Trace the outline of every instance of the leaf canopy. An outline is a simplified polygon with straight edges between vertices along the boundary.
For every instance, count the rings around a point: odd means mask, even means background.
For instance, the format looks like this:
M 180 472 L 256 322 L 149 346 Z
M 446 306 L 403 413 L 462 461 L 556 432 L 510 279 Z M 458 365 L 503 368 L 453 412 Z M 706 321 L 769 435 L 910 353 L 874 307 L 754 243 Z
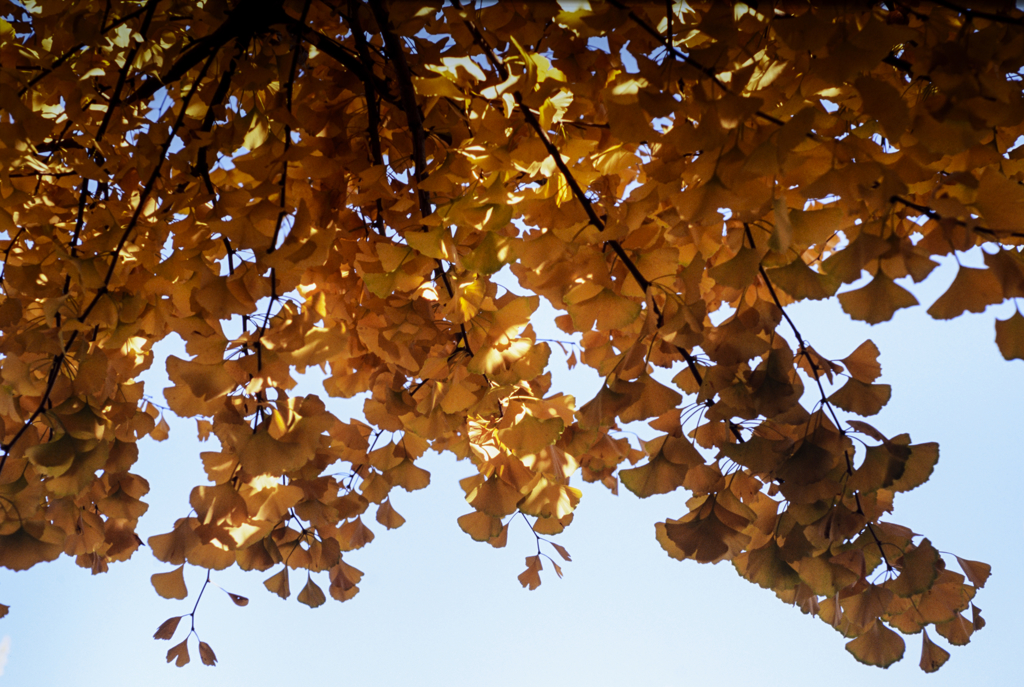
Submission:
M 740 575 L 832 624 L 858 661 L 885 667 L 904 656 L 903 637 L 931 626 L 953 645 L 964 644 L 985 621 L 961 616 L 990 573 L 989 565 L 957 558 L 967 577 L 950 572 L 932 543 L 885 519 L 897 493 L 923 485 L 938 462 L 938 445 L 888 437 L 858 418 L 880 413 L 892 394 L 870 340 L 848 354 L 813 349 L 785 308 L 794 301 L 832 299 L 851 317 L 875 325 L 919 304 L 911 290 L 946 256 L 984 255 L 984 265 L 964 267 L 927 313 L 944 320 L 1024 296 L 1022 16 L 1018 10 L 970 11 L 948 2 L 849 6 L 503 2 L 487 5 L 307 0 L 33 0 L 0 9 L 0 433 L 0 565 L 19 571 L 66 554 L 95 573 L 134 555 L 149 482 L 132 472 L 141 438 L 169 439 L 168 413 L 196 419 L 200 437 L 217 446 L 199 456 L 210 482 L 193 488 L 178 520 L 148 542 L 155 556 L 175 568 L 151 578 L 158 595 L 185 599 L 183 565 L 262 571 L 268 591 L 290 598 L 290 569 L 307 572 L 297 600 L 312 607 L 355 596 L 362 575 L 344 556 L 374 541 L 369 514 L 386 530 L 403 526 L 393 497 L 430 484 L 418 461 L 429 449 L 467 460 L 466 513 L 457 523 L 472 539 L 503 547 L 515 517 L 527 521 L 538 545 L 519 581 L 536 590 L 549 546 L 566 562 L 570 553 L 550 539 L 572 523 L 582 480 L 648 497 L 684 489 L 693 494 L 680 517 L 656 524 L 656 539 L 672 558 L 732 562 Z M 562 352 L 605 378 L 595 398 L 579 400 L 552 388 L 550 323 L 534 322 L 541 296 L 559 313 L 552 324 L 573 339 Z M 166 358 L 170 388 L 148 391 L 139 376 L 154 363 L 154 346 L 175 334 L 189 356 Z M 1024 358 L 1024 319 L 1017 313 L 995 323 L 997 348 L 1007 360 Z M 295 374 L 320 369 L 324 394 L 297 395 Z M 934 672 L 950 657 L 925 634 L 921 668 Z M 363 398 L 363 418 L 337 417 L 330 398 Z M 188 663 L 195 608 L 189 636 L 166 653 L 179 667 Z M 653 437 L 637 444 L 622 429 L 646 421 Z M 172 639 L 181 615 L 159 625 L 155 638 Z M 198 643 L 203 664 L 218 662 L 209 644 Z

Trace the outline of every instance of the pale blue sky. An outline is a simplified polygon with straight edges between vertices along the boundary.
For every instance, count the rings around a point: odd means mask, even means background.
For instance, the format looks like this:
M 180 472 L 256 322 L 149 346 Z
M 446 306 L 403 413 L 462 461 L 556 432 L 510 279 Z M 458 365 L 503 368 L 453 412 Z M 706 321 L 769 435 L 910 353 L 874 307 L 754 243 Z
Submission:
M 1023 418 L 1024 361 L 1004 362 L 993 342 L 993 316 L 1007 317 L 1010 304 L 948 322 L 934 322 L 923 312 L 953 278 L 956 266 L 947 264 L 914 290 L 923 305 L 876 327 L 850 321 L 836 301 L 793 305 L 788 310 L 812 345 L 824 355 L 841 359 L 868 337 L 882 349 L 883 381 L 893 385 L 892 401 L 872 423 L 889 435 L 907 431 L 915 441 L 939 441 L 942 453 L 930 483 L 897 498 L 894 520 L 928 536 L 938 549 L 993 564 L 993 576 L 975 600 L 989 623 L 967 647 L 952 647 L 952 659 L 933 677 L 919 671 L 920 636 L 908 638 L 906 659 L 885 671 L 860 665 L 844 650 L 845 639 L 821 621 L 804 615 L 736 575 L 728 563 L 709 566 L 671 560 L 654 540 L 654 522 L 686 513 L 683 491 L 641 501 L 625 490 L 616 498 L 599 486 L 586 484 L 575 522 L 557 540 L 573 554 L 560 581 L 546 565 L 539 590 L 528 592 L 515 580 L 535 546 L 522 521 L 514 525 L 504 550 L 474 542 L 457 527 L 455 518 L 469 511 L 457 482 L 473 470 L 445 456 L 424 458 L 433 482 L 425 491 L 395 494 L 394 505 L 408 523 L 391 533 L 371 522 L 377 540 L 345 559 L 365 572 L 359 596 L 341 605 L 333 600 L 313 611 L 294 600 L 306 577 L 292 571 L 293 598 L 284 602 L 261 585 L 270 573 L 214 572 L 213 581 L 252 600 L 246 608 L 235 607 L 218 588 L 206 589 L 196 627 L 221 661 L 215 669 L 203 666 L 192 638 L 192 663 L 181 669 L 164 663 L 164 653 L 184 635 L 186 619 L 172 643 L 150 639 L 157 626 L 168 617 L 189 612 L 205 573 L 187 567 L 188 601 L 164 601 L 150 588 L 149 575 L 168 570 L 143 547 L 132 559 L 95 578 L 66 559 L 17 574 L 0 570 L 0 601 L 11 605 L 11 614 L 0 622 L 0 637 L 11 638 L 2 684 L 35 684 L 191 686 L 335 681 L 365 687 L 384 685 L 677 685 L 716 682 L 846 686 L 870 682 L 873 687 L 980 683 L 1017 685 L 1010 672 L 1024 641 L 1019 614 L 1024 607 L 1019 577 L 1024 561 L 1024 514 L 1018 509 L 1020 441 L 1016 434 Z M 167 443 L 144 442 L 138 471 L 151 481 L 150 509 L 139 528 L 143 537 L 168 531 L 173 520 L 188 513 L 187 493 L 203 476 L 193 422 L 178 421 Z M 588 400 L 597 380 L 577 370 L 557 375 L 556 388 Z M 339 403 L 332 410 L 344 418 L 352 409 Z M 537 322 L 541 337 L 551 324 Z

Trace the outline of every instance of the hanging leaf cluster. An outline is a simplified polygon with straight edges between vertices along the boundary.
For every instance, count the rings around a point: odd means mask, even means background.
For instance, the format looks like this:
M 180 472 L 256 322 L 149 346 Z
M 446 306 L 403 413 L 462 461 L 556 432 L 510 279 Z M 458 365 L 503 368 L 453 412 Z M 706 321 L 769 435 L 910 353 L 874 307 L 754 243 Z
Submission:
M 1024 296 L 1024 94 L 1024 32 L 1019 11 L 983 12 L 940 1 L 860 5 L 505 2 L 478 4 L 324 0 L 25 0 L 0 4 L 0 434 L 0 565 L 19 571 L 66 554 L 96 574 L 134 554 L 149 483 L 133 471 L 141 438 L 168 439 L 167 413 L 196 420 L 207 479 L 182 501 L 182 517 L 147 544 L 171 569 L 152 578 L 160 596 L 186 599 L 183 565 L 262 571 L 268 591 L 313 606 L 354 597 L 362 575 L 345 557 L 403 522 L 395 495 L 429 485 L 419 459 L 430 449 L 466 460 L 464 531 L 474 540 L 502 547 L 516 517 L 537 536 L 521 584 L 538 587 L 545 557 L 558 575 L 570 553 L 548 539 L 571 524 L 584 480 L 645 497 L 686 490 L 655 534 L 668 556 L 705 563 L 730 562 L 741 576 L 833 626 L 859 661 L 885 667 L 904 656 L 904 636 L 922 633 L 922 669 L 933 672 L 950 656 L 932 637 L 963 645 L 984 623 L 972 600 L 989 575 L 988 565 L 958 558 L 957 573 L 929 540 L 889 520 L 895 494 L 922 486 L 937 466 L 938 445 L 885 434 L 861 419 L 879 413 L 891 397 L 871 340 L 842 351 L 816 351 L 784 308 L 795 301 L 833 299 L 853 319 L 878 324 L 919 303 L 906 285 L 926 279 L 941 257 L 983 252 L 984 267 L 964 267 L 927 313 L 944 320 Z M 549 362 L 562 353 L 605 379 L 594 399 L 578 399 L 552 387 Z M 180 338 L 186 354 L 166 358 L 169 389 L 146 389 L 138 377 L 153 364 L 155 344 Z M 531 319 L 543 298 L 560 313 L 553 323 L 574 342 L 561 353 L 539 337 Z M 1006 359 L 1024 359 L 1024 315 L 996 322 L 995 342 Z M 365 398 L 360 420 L 334 415 L 331 398 Z M 321 373 L 323 395 L 297 395 L 295 374 Z M 623 425 L 648 422 L 655 438 L 631 444 Z M 188 637 L 167 654 L 179 667 L 189 661 Z M 171 639 L 182 615 L 159 626 L 157 639 Z M 210 645 L 199 643 L 202 662 L 217 662 Z

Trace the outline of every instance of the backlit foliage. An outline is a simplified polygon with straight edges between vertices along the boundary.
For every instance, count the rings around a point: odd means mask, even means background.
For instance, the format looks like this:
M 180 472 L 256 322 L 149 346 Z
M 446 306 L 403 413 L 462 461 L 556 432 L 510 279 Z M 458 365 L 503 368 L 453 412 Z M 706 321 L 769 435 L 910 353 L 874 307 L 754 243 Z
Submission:
M 960 267 L 954 283 L 927 311 L 940 320 L 1024 296 L 1024 152 L 1023 17 L 1011 7 L 973 12 L 944 1 L 876 4 L 662 4 L 518 2 L 475 4 L 328 0 L 6 0 L 0 8 L 0 229 L 2 233 L 0 565 L 19 571 L 66 554 L 96 573 L 136 552 L 148 481 L 132 472 L 141 438 L 168 439 L 165 412 L 196 419 L 207 480 L 182 501 L 182 517 L 147 543 L 169 570 L 152 578 L 164 598 L 187 599 L 182 565 L 263 571 L 268 591 L 313 606 L 354 597 L 362 574 L 344 556 L 404 522 L 390 496 L 430 483 L 419 457 L 432 449 L 465 460 L 467 512 L 457 523 L 472 539 L 503 547 L 512 522 L 528 523 L 538 539 L 519 581 L 532 590 L 570 554 L 549 539 L 571 523 L 583 480 L 647 496 L 685 490 L 655 535 L 672 558 L 731 564 L 740 575 L 833 626 L 857 660 L 885 667 L 904 656 L 906 634 L 923 637 L 922 669 L 933 672 L 950 657 L 932 638 L 963 645 L 984 623 L 973 601 L 990 567 L 941 552 L 927 539 L 889 520 L 895 495 L 927 482 L 940 453 L 936 444 L 883 434 L 860 418 L 878 414 L 890 398 L 871 340 L 835 352 L 813 349 L 784 308 L 802 299 L 833 299 L 852 318 L 876 324 L 919 302 L 903 285 L 926 279 L 939 257 L 983 250 L 985 268 Z M 597 397 L 581 400 L 551 387 L 550 356 L 564 354 L 605 378 Z M 153 345 L 175 334 L 188 354 L 166 360 L 170 389 L 145 389 L 138 376 L 153 364 Z M 531 319 L 543 296 L 560 313 L 554 324 L 579 342 L 561 351 L 539 339 Z M 1006 359 L 1024 358 L 1024 315 L 997 322 L 995 340 Z M 322 370 L 323 395 L 293 395 L 294 373 Z M 330 398 L 365 396 L 363 419 L 337 418 Z M 655 438 L 630 444 L 622 425 L 649 422 Z M 166 655 L 180 666 L 189 661 L 189 634 Z M 161 624 L 155 637 L 171 640 L 183 615 Z M 197 644 L 202 663 L 217 662 L 209 644 Z

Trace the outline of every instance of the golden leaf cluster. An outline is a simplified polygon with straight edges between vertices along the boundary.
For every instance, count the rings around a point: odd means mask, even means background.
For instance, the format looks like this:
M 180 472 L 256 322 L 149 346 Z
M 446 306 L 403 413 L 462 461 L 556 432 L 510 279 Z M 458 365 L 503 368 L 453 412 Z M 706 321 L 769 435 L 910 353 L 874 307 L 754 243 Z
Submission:
M 688 490 L 682 516 L 656 524 L 657 541 L 673 558 L 732 563 L 740 575 L 833 626 L 857 660 L 884 667 L 903 656 L 905 635 L 923 633 L 922 669 L 934 671 L 950 656 L 923 629 L 959 646 L 984 624 L 972 600 L 989 575 L 988 565 L 961 559 L 956 573 L 928 540 L 888 520 L 895 494 L 921 486 L 936 467 L 938 446 L 885 435 L 859 418 L 878 414 L 890 399 L 873 342 L 819 354 L 784 308 L 796 300 L 833 298 L 851 318 L 875 324 L 919 303 L 905 285 L 926 279 L 940 256 L 983 255 L 983 266 L 965 266 L 927 313 L 944 320 L 1024 296 L 1024 146 L 1022 15 L 968 10 L 949 2 L 812 7 L 798 3 L 498 3 L 489 5 L 341 0 L 29 0 L 5 4 L 0 21 L 0 433 L 0 565 L 19 571 L 66 554 L 96 574 L 135 553 L 148 482 L 132 471 L 141 438 L 168 439 L 167 411 L 197 421 L 207 482 L 193 488 L 181 518 L 147 543 L 173 569 L 152 578 L 160 596 L 186 599 L 183 565 L 264 571 L 266 589 L 287 599 L 294 571 L 306 571 L 298 601 L 313 607 L 356 595 L 362 574 L 344 556 L 404 521 L 392 497 L 429 485 L 419 460 L 429 449 L 467 460 L 466 513 L 457 524 L 474 539 L 502 547 L 517 515 L 537 538 L 519 581 L 534 590 L 550 550 L 569 561 L 566 549 L 548 539 L 570 525 L 582 494 L 574 478 L 645 496 Z M 605 381 L 595 398 L 581 401 L 551 388 L 551 347 L 533 327 L 541 295 L 560 313 L 552 324 L 574 338 L 569 363 L 595 369 Z M 153 362 L 153 347 L 175 334 L 188 354 L 165 361 L 172 384 L 159 399 L 138 378 Z M 996 344 L 1006 359 L 1024 359 L 1024 316 L 996 322 Z M 329 407 L 334 398 L 365 398 L 362 419 L 340 419 Z M 297 395 L 295 375 L 321 371 L 324 395 Z M 647 421 L 654 438 L 631 444 L 621 427 Z M 191 633 L 166 656 L 184 666 Z M 182 615 L 160 625 L 156 638 L 171 639 Z M 199 642 L 202 663 L 217 662 L 210 645 Z

